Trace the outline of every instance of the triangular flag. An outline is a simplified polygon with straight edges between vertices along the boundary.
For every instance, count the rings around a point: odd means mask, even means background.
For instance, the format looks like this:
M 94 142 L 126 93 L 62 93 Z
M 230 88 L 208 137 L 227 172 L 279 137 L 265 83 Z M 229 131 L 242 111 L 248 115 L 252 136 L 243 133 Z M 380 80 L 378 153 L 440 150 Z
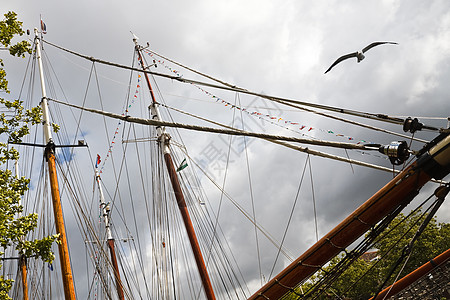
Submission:
M 101 155 L 97 154 L 97 158 L 95 168 L 97 168 L 101 161 L 100 156 Z
M 187 161 L 186 163 L 186 159 L 183 159 L 183 160 L 180 165 L 177 169 L 176 171 L 178 172 L 182 170 L 188 166 Z
M 42 33 L 45 34 L 47 33 L 46 28 L 46 24 L 41 20 L 43 19 L 40 20 Z

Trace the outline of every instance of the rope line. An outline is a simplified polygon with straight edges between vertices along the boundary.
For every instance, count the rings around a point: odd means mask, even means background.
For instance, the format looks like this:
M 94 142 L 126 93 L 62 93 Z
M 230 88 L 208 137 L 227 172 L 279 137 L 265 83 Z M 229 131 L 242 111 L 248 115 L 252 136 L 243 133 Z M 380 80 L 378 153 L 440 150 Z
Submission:
M 410 136 L 383 129 L 378 127 L 372 126 L 358 122 L 338 117 L 324 113 L 309 109 L 296 105 L 290 103 L 286 103 L 281 100 L 273 99 L 269 97 L 262 97 L 269 100 L 298 109 L 311 113 L 343 122 L 358 126 L 360 127 L 382 132 L 397 136 L 408 139 L 410 138 Z M 286 129 L 291 130 L 277 123 L 270 121 L 274 119 L 279 121 L 283 119 L 283 118 L 267 115 L 269 114 L 262 114 L 258 112 L 251 112 L 246 109 L 239 106 L 234 105 L 224 100 L 220 97 L 218 97 L 206 90 L 205 90 L 198 85 L 191 83 L 192 85 L 196 87 L 203 92 L 215 99 L 216 102 L 219 101 L 232 108 L 244 111 L 250 115 L 256 117 L 267 117 L 269 118 L 268 122 L 275 125 Z M 184 77 L 179 72 L 165 65 L 165 62 L 158 60 L 158 62 L 175 74 L 180 78 Z M 346 136 L 342 134 L 336 134 L 337 136 L 346 138 L 349 140 L 354 140 L 354 137 Z M 212 80 L 212 78 L 209 76 L 193 70 L 189 68 L 185 67 L 189 70 L 204 76 Z M 284 124 L 298 125 L 298 122 L 292 122 L 284 119 Z M 319 129 L 319 131 L 332 134 L 335 134 L 332 130 Z M 412 139 L 420 142 L 425 143 L 428 141 L 420 139 L 414 138 Z M 309 126 L 303 125 L 299 127 L 300 132 Z M 225 83 L 217 79 L 213 79 L 214 80 L 228 86 L 232 85 Z M 366 141 L 362 140 L 357 143 L 365 143 Z M 153 56 L 151 51 L 147 50 L 150 55 Z M 314 129 L 313 127 L 309 127 L 308 131 Z
M 347 149 L 368 150 L 378 150 L 378 148 L 374 148 L 369 145 L 355 144 L 318 140 L 314 140 L 301 138 L 291 137 L 261 133 L 257 133 L 244 131 L 221 129 L 179 123 L 160 121 L 120 115 L 114 113 L 106 112 L 95 109 L 87 108 L 64 102 L 50 98 L 46 99 L 50 101 L 90 112 L 107 116 L 112 118 L 119 119 L 129 122 L 154 126 L 162 126 L 180 128 L 198 131 L 243 136 L 247 136 L 265 139 L 288 141 L 301 143 L 315 145 L 324 146 Z
M 174 76 L 127 66 L 95 58 L 91 56 L 84 55 L 44 40 L 44 42 L 59 49 L 80 57 L 91 61 L 100 63 L 124 69 L 147 73 L 156 76 L 163 77 L 181 82 L 208 86 L 214 88 L 238 92 L 261 97 L 269 100 L 278 101 L 283 104 L 288 103 L 298 104 L 335 112 L 345 114 L 391 123 L 399 125 L 404 123 L 404 120 L 399 118 L 394 118 L 384 114 L 379 114 L 369 113 L 335 107 L 308 102 L 261 94 L 261 93 L 252 92 L 242 88 L 223 86 L 182 78 L 178 76 Z M 436 131 L 440 129 L 433 127 L 424 125 L 424 129 Z

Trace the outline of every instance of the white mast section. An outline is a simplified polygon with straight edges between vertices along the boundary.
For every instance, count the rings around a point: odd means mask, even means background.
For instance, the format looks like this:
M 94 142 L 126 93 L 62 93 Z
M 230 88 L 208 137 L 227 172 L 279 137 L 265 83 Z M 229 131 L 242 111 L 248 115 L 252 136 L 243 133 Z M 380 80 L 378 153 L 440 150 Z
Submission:
M 110 227 L 110 223 L 109 219 L 110 209 L 109 202 L 108 205 L 105 201 L 103 191 L 101 184 L 101 179 L 99 173 L 98 168 L 96 168 L 95 173 L 95 178 L 97 182 L 99 192 L 100 200 L 100 207 L 102 211 L 102 215 L 105 223 L 105 228 L 107 240 L 111 240 L 113 239 Z
M 48 104 L 47 100 L 45 84 L 43 70 L 41 55 L 40 43 L 40 39 L 38 37 L 38 29 L 34 27 L 34 31 L 36 39 L 36 52 L 39 69 L 40 81 L 41 85 L 42 99 L 40 103 L 43 113 L 43 124 L 45 140 L 46 144 L 52 141 L 51 126 L 50 127 L 49 117 Z

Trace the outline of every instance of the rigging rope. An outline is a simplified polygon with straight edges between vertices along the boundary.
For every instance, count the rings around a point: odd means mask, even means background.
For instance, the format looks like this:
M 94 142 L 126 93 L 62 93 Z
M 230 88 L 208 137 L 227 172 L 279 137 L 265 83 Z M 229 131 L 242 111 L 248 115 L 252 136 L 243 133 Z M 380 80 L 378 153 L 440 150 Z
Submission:
M 133 70 L 133 71 L 142 72 L 182 82 L 207 86 L 214 88 L 238 92 L 261 97 L 270 100 L 276 101 L 284 104 L 289 103 L 307 106 L 349 115 L 382 121 L 399 125 L 403 124 L 405 120 L 398 118 L 394 118 L 384 114 L 379 114 L 369 113 L 335 107 L 296 100 L 273 96 L 252 92 L 242 88 L 230 87 L 228 83 L 227 86 L 223 86 L 183 78 L 176 76 L 168 75 L 148 70 L 144 70 L 106 61 L 78 53 L 44 40 L 44 42 L 54 47 L 64 51 L 91 61 L 100 63 L 124 69 Z M 437 131 L 440 129 L 430 126 L 423 125 L 423 128 L 433 131 Z M 220 82 L 224 84 L 226 83 Z
M 250 213 L 247 212 L 242 206 L 220 187 L 218 183 L 214 181 L 214 179 L 204 170 L 201 167 L 195 160 L 186 153 L 185 153 L 189 158 L 199 169 L 203 173 L 220 191 L 224 193 L 224 194 L 239 211 L 253 224 L 257 227 L 260 231 L 277 249 L 279 248 L 281 252 L 289 261 L 293 261 L 293 255 L 289 253 L 279 245 L 275 238 L 270 235 L 268 231 L 259 224 L 258 223 L 254 223 Z
M 307 144 L 324 146 L 347 149 L 370 150 L 378 150 L 378 147 L 374 148 L 369 145 L 356 144 L 335 142 L 327 141 L 306 139 L 302 138 L 290 137 L 260 133 L 249 132 L 240 130 L 234 130 L 220 129 L 186 124 L 169 122 L 138 118 L 129 116 L 125 116 L 117 114 L 79 106 L 72 104 L 63 102 L 55 99 L 47 98 L 47 100 L 57 103 L 98 114 L 104 115 L 113 118 L 123 120 L 127 122 L 137 123 L 145 125 L 173 127 L 206 132 L 217 133 L 241 136 L 247 136 L 265 139 L 288 141 Z
M 316 205 L 314 189 L 313 178 L 312 171 L 311 160 L 310 156 L 308 156 L 309 168 L 310 178 L 311 186 L 311 190 L 313 206 L 314 221 L 315 225 L 316 243 L 319 239 L 318 229 L 317 214 Z
M 405 138 L 409 139 L 410 136 L 383 129 L 381 128 L 346 119 L 309 109 L 296 105 L 289 103 L 284 103 L 283 101 L 275 100 L 269 98 L 265 98 L 275 102 L 308 112 L 313 113 L 318 115 L 336 120 L 376 131 L 378 131 Z M 226 105 L 224 106 L 231 106 L 231 108 L 237 109 L 241 111 L 244 111 L 250 115 L 261 118 L 262 117 L 267 117 L 271 120 L 275 119 L 279 121 L 283 119 L 283 118 L 267 115 L 269 114 L 262 114 L 258 112 L 251 112 L 247 109 L 239 106 L 234 105 L 213 94 L 199 86 L 195 84 L 191 83 L 192 85 L 196 87 L 203 92 L 215 99 L 216 102 L 220 101 Z M 166 68 L 177 75 L 180 78 L 184 77 L 178 71 L 174 70 L 168 66 L 166 66 L 164 61 L 157 60 L 161 64 Z M 284 120 L 285 124 L 296 125 L 300 123 Z M 334 134 L 334 131 L 328 130 L 318 129 L 321 131 L 329 133 Z M 268 121 L 272 124 L 285 128 L 285 127 L 271 121 Z M 417 141 L 426 143 L 427 141 L 419 139 L 413 139 Z M 299 129 L 301 132 L 306 126 L 302 125 Z M 336 134 L 336 136 L 340 136 L 344 137 L 344 134 Z M 201 73 L 199 74 L 209 78 L 209 76 Z M 354 139 L 351 137 L 346 137 L 350 140 Z M 314 129 L 311 126 L 308 131 Z M 231 85 L 218 81 L 229 86 Z M 366 141 L 361 141 L 357 143 L 365 142 Z M 187 69 L 192 71 L 189 67 Z M 153 57 L 152 53 L 149 54 Z M 196 71 L 192 72 L 200 73 Z
M 445 190 L 444 194 L 437 195 L 437 200 L 432 204 L 432 208 L 430 212 L 426 216 L 426 217 L 420 226 L 417 230 L 415 234 L 408 244 L 404 247 L 401 256 L 397 260 L 391 270 L 386 277 L 384 282 L 380 285 L 378 290 L 373 298 L 374 300 L 389 280 L 392 275 L 404 258 L 405 260 L 403 266 L 400 271 L 395 278 L 394 283 L 398 280 L 398 278 L 406 265 L 412 253 L 413 248 L 414 244 L 423 232 L 428 224 L 432 219 L 441 205 L 442 205 L 449 190 L 449 185 L 442 188 Z M 388 295 L 386 295 L 383 299 Z
M 304 167 L 301 176 L 297 190 L 294 202 L 292 206 L 291 211 L 289 217 L 287 221 L 286 227 L 284 231 L 282 239 L 279 247 L 273 264 L 268 278 L 272 278 L 272 275 L 276 265 L 280 252 L 281 249 L 283 245 L 290 225 L 292 218 L 299 196 L 300 191 L 303 181 L 306 169 L 308 162 L 309 154 L 307 159 L 306 159 Z
M 398 124 L 404 124 L 404 119 L 398 117 L 388 116 L 384 114 L 377 114 L 362 112 L 335 107 L 315 104 L 307 102 L 302 102 L 294 100 L 290 100 L 286 99 L 287 102 L 291 102 L 314 107 L 335 112 L 373 119 L 381 121 L 387 121 L 391 123 Z M 233 88 L 246 91 L 242 93 L 249 93 L 248 89 L 239 88 L 234 85 L 230 84 L 206 74 L 193 69 L 174 61 L 155 52 L 151 50 L 144 50 L 151 55 L 153 54 L 162 58 L 172 63 L 190 71 L 194 73 L 222 84 L 230 88 Z M 260 96 L 270 100 L 278 99 L 284 101 L 280 98 L 263 95 Z M 436 130 L 438 129 L 433 127 L 427 126 L 423 127 L 430 130 Z M 316 111 L 308 110 L 304 109 L 311 112 L 316 113 Z M 327 117 L 333 117 L 328 115 L 323 115 Z M 359 123 L 357 125 L 365 125 Z M 442 119 L 448 119 L 446 118 L 439 118 Z M 304 108 L 296 107 L 302 109 Z M 378 130 L 374 128 L 371 129 Z M 399 134 L 393 133 L 397 135 Z
M 247 146 L 247 141 L 246 137 L 243 137 L 244 143 L 244 148 L 246 161 L 247 171 L 249 186 L 250 195 L 252 211 L 254 223 L 256 224 L 256 216 L 254 200 L 253 192 L 253 188 L 251 179 L 249 159 L 248 151 Z M 259 242 L 258 235 L 258 231 L 256 226 L 254 226 L 254 230 L 256 243 L 256 246 L 258 265 L 260 275 L 261 285 L 263 285 L 263 276 L 261 264 L 261 258 Z M 242 110 L 240 112 L 242 130 L 245 130 L 244 124 L 244 120 Z M 239 100 L 239 107 L 241 104 L 239 94 L 240 93 L 236 93 L 235 102 L 235 106 Z M 234 115 L 233 113 L 233 117 L 234 119 Z
M 350 165 L 354 164 L 383 171 L 391 173 L 393 169 L 388 168 L 363 162 L 354 160 L 349 158 L 347 153 L 347 158 L 329 154 L 315 150 L 311 150 L 311 149 L 293 145 L 285 142 L 273 140 L 267 140 L 267 141 L 293 149 L 302 152 L 313 155 L 345 162 L 349 163 Z M 164 104 L 160 105 L 167 108 L 204 121 L 213 124 L 226 128 L 234 130 L 239 130 L 239 129 L 217 122 L 198 116 L 183 111 L 169 106 Z M 394 170 L 394 174 L 400 173 L 398 170 Z

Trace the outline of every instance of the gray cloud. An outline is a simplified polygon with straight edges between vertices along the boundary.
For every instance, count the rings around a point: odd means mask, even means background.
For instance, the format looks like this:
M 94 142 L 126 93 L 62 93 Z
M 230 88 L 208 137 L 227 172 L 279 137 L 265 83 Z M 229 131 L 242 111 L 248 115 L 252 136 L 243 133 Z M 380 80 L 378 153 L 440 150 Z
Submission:
M 214 3 L 207 1 L 176 1 L 160 3 L 79 1 L 72 3 L 49 2 L 45 3 L 0 1 L 5 10 L 15 10 L 27 29 L 37 26 L 40 13 L 47 25 L 48 33 L 44 38 L 59 45 L 95 57 L 129 65 L 134 57 L 130 30 L 138 36 L 142 44 L 149 42 L 153 50 L 193 68 L 253 91 L 358 110 L 395 115 L 446 118 L 450 111 L 448 96 L 448 68 L 450 57 L 449 3 L 440 0 L 425 4 L 419 1 L 385 1 L 370 3 L 355 3 L 348 1 L 287 2 L 279 5 L 264 1 Z M 281 240 L 300 180 L 307 155 L 256 140 L 247 146 L 257 221 Z M 348 164 L 311 157 L 319 233 L 323 235 L 393 177 L 389 174 L 354 166 L 354 173 Z M 99 80 L 92 79 L 87 90 L 90 63 L 45 45 L 46 52 L 70 102 L 110 111 L 121 114 L 125 106 L 130 73 L 105 66 L 95 65 Z M 228 200 L 224 200 L 220 216 L 223 228 L 252 292 L 260 286 L 254 241 L 254 228 Z M 256 110 L 316 128 L 308 134 L 321 139 L 343 140 L 325 131 L 330 130 L 360 140 L 387 143 L 398 138 L 365 130 L 274 104 L 263 105 L 263 100 L 254 103 Z M 166 104 L 231 125 L 234 110 L 216 102 L 195 87 L 157 79 Z M 306 173 L 285 245 L 295 255 L 301 255 L 315 240 L 309 168 Z M 107 133 L 111 141 L 117 120 L 100 120 L 96 117 L 83 112 L 81 127 L 89 144 L 90 153 L 78 151 L 77 158 L 94 157 L 97 152 L 105 158 L 108 148 Z M 237 151 L 232 153 L 225 188 L 247 211 L 251 211 L 245 154 Z M 218 136 L 180 131 L 192 157 L 202 159 L 202 152 L 211 142 L 223 153 L 227 153 L 228 145 Z M 374 48 L 361 63 L 351 60 L 337 66 L 327 75 L 322 74 L 338 56 L 360 49 L 371 42 L 381 40 L 396 41 L 399 45 Z M 267 281 L 277 249 L 259 234 L 261 246 L 262 271 Z M 83 239 L 79 234 L 72 248 L 76 280 L 87 282 L 86 270 L 81 270 L 78 262 L 86 260 L 79 244 Z M 252 130 L 289 134 L 293 133 L 244 114 L 243 118 Z M 12 86 L 18 89 L 24 67 L 14 59 L 9 76 Z M 388 160 L 378 156 L 349 152 L 349 157 L 389 166 Z M 110 157 L 103 176 L 112 195 L 116 185 Z M 147 117 L 148 98 L 140 98 L 129 111 Z M 208 201 L 217 209 L 219 196 L 203 175 L 202 182 L 212 195 Z M 144 204 L 139 202 L 142 191 L 134 190 L 139 220 L 146 220 Z M 231 103 L 235 101 L 235 94 L 211 90 L 214 94 Z M 224 171 L 209 166 L 219 185 L 223 182 Z M 124 191 L 121 199 L 124 214 L 132 211 Z M 76 284 L 80 298 L 87 298 L 87 284 Z M 121 155 L 118 150 L 113 154 L 117 175 L 120 170 Z M 179 114 L 173 113 L 176 121 L 203 123 Z M 240 95 L 243 108 L 256 99 L 252 96 Z M 118 215 L 120 207 L 113 214 L 115 227 L 125 226 Z M 149 136 L 145 129 L 136 127 L 136 137 Z M 444 128 L 446 120 L 423 120 Z M 367 122 L 401 132 L 401 127 Z M 69 231 L 78 231 L 75 221 L 68 221 Z M 242 141 L 234 139 L 233 149 L 242 149 Z M 434 134 L 417 133 L 418 137 L 431 139 Z M 277 272 L 288 262 L 284 259 L 276 267 Z M 130 166 L 137 161 L 137 157 L 127 157 Z M 121 149 L 122 126 L 118 143 L 113 147 Z M 134 77 L 130 86 L 132 95 L 137 81 Z M 150 164 L 144 153 L 143 149 L 140 156 L 145 163 Z M 342 156 L 347 155 L 341 150 L 328 150 Z M 435 186 L 424 189 L 423 199 Z M 198 78 L 183 70 L 185 78 Z M 448 221 L 448 213 L 440 213 L 442 220 Z M 95 198 L 90 205 L 96 209 L 97 204 Z M 444 204 L 442 211 L 447 212 L 450 208 Z M 116 228 L 117 232 L 127 232 L 124 228 Z M 89 175 L 87 190 L 92 187 Z M 134 227 L 130 225 L 130 231 L 136 236 Z M 162 65 L 156 71 L 167 71 Z M 38 94 L 34 99 L 36 105 L 40 98 Z M 71 126 L 76 122 L 65 119 Z M 74 112 L 76 120 L 81 112 Z

